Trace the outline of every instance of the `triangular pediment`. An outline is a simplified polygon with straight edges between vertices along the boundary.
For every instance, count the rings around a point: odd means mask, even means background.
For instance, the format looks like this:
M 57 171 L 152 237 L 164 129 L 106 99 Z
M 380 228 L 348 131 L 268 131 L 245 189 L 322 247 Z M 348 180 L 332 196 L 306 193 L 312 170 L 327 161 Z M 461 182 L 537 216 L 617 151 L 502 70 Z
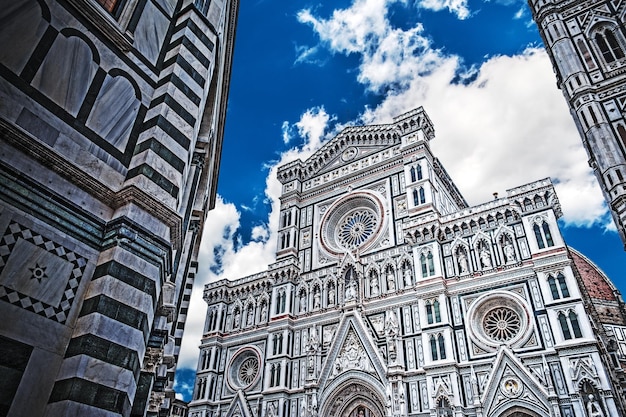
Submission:
M 239 390 L 236 394 L 231 402 L 225 415 L 225 417 L 254 417 L 243 391 Z
M 550 416 L 550 406 L 548 400 L 548 393 L 541 382 L 517 359 L 512 351 L 506 347 L 502 345 L 495 362 L 487 384 L 484 388 L 482 402 L 486 415 L 500 415 L 505 410 L 512 407 L 520 407 L 530 409 L 542 416 Z
M 366 374 L 370 378 L 382 383 L 386 373 L 386 367 L 373 339 L 360 315 L 354 312 L 348 312 L 339 325 L 334 340 L 329 349 L 329 353 L 323 365 L 319 380 L 319 387 L 325 387 L 334 380 L 349 372 L 356 372 Z

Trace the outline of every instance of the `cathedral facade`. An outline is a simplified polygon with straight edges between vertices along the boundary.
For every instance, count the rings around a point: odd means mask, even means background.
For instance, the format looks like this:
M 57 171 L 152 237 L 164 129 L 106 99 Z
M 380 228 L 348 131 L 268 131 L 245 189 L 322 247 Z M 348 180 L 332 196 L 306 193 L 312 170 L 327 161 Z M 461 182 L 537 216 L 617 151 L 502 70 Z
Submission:
M 197 252 L 206 214 L 214 205 L 238 8 L 237 0 L 19 0 L 3 2 L 0 12 L 0 315 L 0 416 L 168 416 L 174 399 L 173 380 L 197 264 Z
M 626 30 L 624 26 L 626 13 L 626 5 L 623 1 L 593 0 L 568 0 L 564 1 L 528 0 L 529 4 L 557 76 L 557 85 L 562 90 L 582 139 L 589 158 L 589 163 L 595 173 L 623 242 L 626 246 L 626 98 L 624 93 L 626 60 Z
M 624 303 L 609 279 L 585 258 L 565 245 L 557 223 L 562 210 L 549 178 L 508 190 L 506 196 L 470 207 L 428 145 L 434 138 L 434 127 L 421 107 L 395 118 L 391 124 L 347 128 L 305 161 L 295 161 L 279 168 L 278 177 L 283 186 L 276 262 L 260 273 L 231 281 L 224 280 L 206 285 L 203 295 L 208 307 L 190 413 L 191 417 L 385 417 L 390 416 L 563 417 L 622 416 L 624 408 L 621 365 L 626 353 Z

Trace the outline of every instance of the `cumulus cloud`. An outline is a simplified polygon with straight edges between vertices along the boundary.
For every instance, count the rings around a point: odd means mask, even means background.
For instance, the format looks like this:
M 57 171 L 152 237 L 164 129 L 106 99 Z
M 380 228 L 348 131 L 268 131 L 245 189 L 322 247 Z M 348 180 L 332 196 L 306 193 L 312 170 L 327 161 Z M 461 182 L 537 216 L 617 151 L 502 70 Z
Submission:
M 419 23 L 408 29 L 394 28 L 386 17 L 389 4 L 381 0 L 356 0 L 349 8 L 336 11 L 327 19 L 316 17 L 306 10 L 299 15 L 300 21 L 311 25 L 323 44 L 334 53 L 361 54 L 358 79 L 367 89 L 388 92 L 379 104 L 362 112 L 360 123 L 387 123 L 396 116 L 422 104 L 433 121 L 438 136 L 431 146 L 472 205 L 488 200 L 494 191 L 502 193 L 505 189 L 550 176 L 555 181 L 562 205 L 566 224 L 581 226 L 610 222 L 601 192 L 586 161 L 586 156 L 564 99 L 557 89 L 547 54 L 541 49 L 529 48 L 520 55 L 490 57 L 479 68 L 472 68 L 470 76 L 464 77 L 459 57 L 443 54 L 431 46 Z
M 446 9 L 450 12 L 456 15 L 461 20 L 468 18 L 470 16 L 470 12 L 467 0 L 421 0 L 417 3 L 419 7 L 435 11 L 440 11 Z

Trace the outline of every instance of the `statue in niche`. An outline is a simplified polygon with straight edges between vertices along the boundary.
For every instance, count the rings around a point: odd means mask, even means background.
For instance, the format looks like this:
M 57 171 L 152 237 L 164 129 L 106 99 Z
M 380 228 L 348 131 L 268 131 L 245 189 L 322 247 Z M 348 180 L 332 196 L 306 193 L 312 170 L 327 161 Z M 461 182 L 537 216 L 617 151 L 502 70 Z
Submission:
M 267 318 L 267 304 L 263 302 L 260 315 L 260 321 L 265 321 Z
M 334 287 L 330 286 L 328 289 L 328 304 L 330 305 L 334 305 L 335 303 L 335 294 Z
M 304 291 L 301 293 L 300 300 L 300 312 L 303 313 L 307 311 L 307 305 L 306 294 Z
M 482 267 L 485 268 L 489 268 L 492 266 L 490 252 L 484 247 L 480 250 L 479 255 Z
M 505 242 L 504 247 L 503 249 L 506 260 L 506 262 L 512 262 L 516 260 L 515 251 L 513 246 L 510 240 L 506 239 Z
M 458 254 L 457 255 L 459 270 L 461 274 L 465 274 L 468 273 L 468 263 L 467 258 L 464 252 L 465 251 L 459 250 Z
M 254 320 L 254 312 L 252 306 L 249 306 L 248 310 L 247 321 L 247 325 L 249 326 L 253 324 Z
M 405 287 L 408 287 L 412 285 L 412 277 L 411 268 L 409 264 L 405 264 L 403 270 L 404 283 Z
M 390 291 L 394 291 L 395 289 L 395 283 L 393 269 L 391 267 L 387 269 L 387 282 L 388 290 Z
M 320 293 L 319 289 L 316 289 L 314 292 L 314 308 L 316 309 L 320 308 L 320 303 L 321 299 L 320 297 Z
M 238 328 L 240 324 L 241 316 L 239 309 L 236 309 L 235 312 L 233 327 L 234 328 Z
M 598 403 L 595 399 L 593 394 L 589 394 L 588 397 L 589 400 L 587 404 L 587 417 L 604 417 L 604 414 Z
M 371 277 L 370 283 L 371 289 L 370 291 L 372 296 L 378 296 L 379 294 L 379 286 L 378 277 L 376 274 L 372 274 Z
M 356 300 L 356 292 L 357 288 L 356 283 L 354 279 L 351 279 L 348 284 L 346 290 L 345 297 L 346 301 Z

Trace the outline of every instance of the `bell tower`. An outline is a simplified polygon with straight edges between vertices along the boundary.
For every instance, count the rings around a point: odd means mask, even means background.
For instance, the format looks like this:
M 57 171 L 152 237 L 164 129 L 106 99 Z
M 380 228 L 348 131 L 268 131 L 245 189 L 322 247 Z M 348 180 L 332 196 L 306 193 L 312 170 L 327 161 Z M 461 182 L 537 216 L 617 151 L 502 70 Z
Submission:
M 624 26 L 626 10 L 626 0 L 607 1 L 603 0 L 592 1 L 528 0 L 532 12 L 557 76 L 557 84 L 565 96 L 589 157 L 589 163 L 596 175 L 623 242 L 626 244 L 626 117 L 626 32 Z

